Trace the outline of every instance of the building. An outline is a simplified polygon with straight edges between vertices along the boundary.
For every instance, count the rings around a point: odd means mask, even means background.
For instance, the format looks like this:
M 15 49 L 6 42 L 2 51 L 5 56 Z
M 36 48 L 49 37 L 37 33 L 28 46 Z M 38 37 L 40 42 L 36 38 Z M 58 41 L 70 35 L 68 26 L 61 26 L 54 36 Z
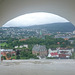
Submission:
M 73 34 L 75 34 L 75 30 L 74 29 Z
M 74 42 L 74 40 L 69 40 L 70 44 L 73 44 Z
M 11 58 L 11 56 L 16 55 L 16 52 L 12 50 L 14 49 L 1 49 L 1 56 L 5 56 L 6 60 L 10 60 Z M 10 54 L 10 57 L 8 59 L 7 54 Z
M 63 59 L 70 58 L 71 57 L 73 52 L 74 52 L 74 49 L 70 49 L 62 48 L 58 48 L 54 50 L 50 49 L 48 51 L 48 57 L 60 58 Z
M 71 58 L 69 57 L 72 56 L 73 49 L 61 49 L 61 48 L 58 50 L 59 58 L 65 58 L 63 59 L 67 58 Z
M 23 47 L 28 48 L 28 45 L 23 45 Z
M 18 46 L 15 46 L 15 48 L 18 48 Z
M 21 46 L 20 44 L 19 48 L 23 48 L 22 44 Z
M 58 52 L 58 50 L 54 50 L 50 49 L 48 51 L 48 57 L 52 57 L 57 58 L 59 57 Z
M 12 55 L 16 55 L 16 53 L 17 52 L 13 51 L 13 49 L 1 49 L 1 54 L 2 56 L 7 53 L 11 54 Z
M 37 45 L 39 44 L 35 45 L 34 46 L 32 50 L 32 53 L 36 55 L 42 57 L 40 58 L 45 58 L 47 55 L 47 50 L 45 45 Z
M 21 39 L 18 41 L 25 41 L 29 39 L 30 38 L 25 38 L 27 39 Z
M 22 47 L 28 48 L 28 45 L 19 45 L 21 46 L 16 46 L 13 48 L 24 48 Z

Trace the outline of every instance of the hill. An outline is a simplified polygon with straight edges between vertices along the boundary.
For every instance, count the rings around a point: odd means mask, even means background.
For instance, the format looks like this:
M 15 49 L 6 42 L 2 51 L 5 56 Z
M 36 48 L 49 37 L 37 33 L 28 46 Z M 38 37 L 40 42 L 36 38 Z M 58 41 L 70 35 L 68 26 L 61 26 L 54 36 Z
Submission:
M 71 23 L 69 22 L 65 22 L 67 23 L 55 23 L 49 24 L 39 25 L 29 26 L 25 28 L 29 28 L 32 29 L 30 28 L 35 29 L 46 29 L 47 31 L 54 32 L 71 32 L 75 30 L 75 26 Z

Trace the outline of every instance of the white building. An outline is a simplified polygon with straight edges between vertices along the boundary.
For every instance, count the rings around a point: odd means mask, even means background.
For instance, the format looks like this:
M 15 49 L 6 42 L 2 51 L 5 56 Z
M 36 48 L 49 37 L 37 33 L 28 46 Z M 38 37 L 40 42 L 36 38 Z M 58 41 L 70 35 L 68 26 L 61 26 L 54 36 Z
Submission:
M 73 34 L 75 34 L 75 30 L 74 29 Z
M 58 52 L 58 50 L 53 50 L 49 49 L 48 52 L 48 54 L 49 52 L 48 57 L 57 57 L 55 58 L 59 57 Z
M 24 45 L 22 46 L 28 48 L 28 45 Z
M 15 46 L 15 48 L 18 48 L 18 46 Z
M 70 49 L 62 48 L 58 48 L 55 50 L 49 49 L 48 52 L 48 57 L 54 57 L 58 58 L 56 57 L 63 58 L 71 58 L 69 57 L 73 54 L 71 53 L 74 52 L 74 49 Z
M 15 48 L 24 48 L 22 47 L 28 48 L 28 45 L 21 45 L 19 46 L 15 46 Z
M 23 48 L 22 44 L 21 46 L 20 44 L 19 48 Z
M 1 49 L 1 52 L 12 52 L 14 50 L 12 49 Z

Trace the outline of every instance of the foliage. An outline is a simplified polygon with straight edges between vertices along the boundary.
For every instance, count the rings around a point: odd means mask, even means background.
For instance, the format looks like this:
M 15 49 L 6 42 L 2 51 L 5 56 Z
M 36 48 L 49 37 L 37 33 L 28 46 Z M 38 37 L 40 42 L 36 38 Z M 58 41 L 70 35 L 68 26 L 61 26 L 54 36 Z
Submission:
M 20 59 L 20 55 L 16 55 L 16 59 Z
M 16 59 L 16 56 L 11 56 L 11 59 Z
M 1 56 L 2 59 L 5 60 L 6 60 L 6 57 L 5 56 Z
M 33 55 L 31 51 L 23 50 L 20 52 L 20 58 L 23 59 L 30 59 L 31 58 L 38 59 L 36 55 Z
M 7 53 L 7 58 L 10 58 L 11 56 L 11 54 Z
M 57 58 L 51 57 L 47 57 L 47 59 L 55 59 Z
M 53 48 L 62 47 L 72 46 L 73 47 L 75 45 L 71 44 L 70 43 L 68 40 L 65 40 L 61 38 L 54 38 L 50 36 L 45 36 L 45 39 L 33 37 L 34 38 L 30 38 L 25 41 L 20 41 L 17 39 L 8 39 L 8 40 L 5 44 L 5 46 L 2 45 L 2 48 L 10 48 L 8 49 L 13 48 L 16 46 L 18 46 L 26 44 L 28 45 L 30 50 L 32 50 L 33 46 L 36 44 L 42 45 L 46 45 L 47 49 L 50 48 L 55 47 Z M 58 43 L 59 41 L 59 45 Z
M 10 49 L 13 48 L 13 49 L 16 51 L 16 59 L 30 59 L 30 58 L 38 59 L 37 56 L 32 54 L 32 49 L 35 44 L 39 44 L 39 45 L 46 45 L 46 47 L 48 50 L 50 48 L 64 47 L 64 48 L 67 47 L 67 48 L 71 48 L 74 47 L 75 44 L 75 40 L 73 44 L 70 44 L 70 42 L 68 40 L 65 40 L 61 38 L 54 38 L 50 36 L 45 36 L 45 39 L 42 39 L 42 38 L 36 38 L 36 37 L 33 37 L 33 38 L 31 37 L 25 41 L 19 41 L 18 39 L 9 38 L 8 41 L 6 43 L 4 43 L 5 44 L 5 46 L 2 46 L 2 48 L 10 48 Z M 27 44 L 28 45 L 28 49 L 27 48 L 18 48 L 18 49 L 14 49 L 15 46 L 20 46 L 20 45 L 24 45 Z M 7 56 L 10 57 L 10 55 Z M 15 58 L 15 57 L 12 57 L 12 58 Z M 58 43 L 58 42 L 60 42 Z M 3 43 L 2 43 L 3 44 Z M 17 50 L 17 51 L 16 50 Z
M 75 52 L 73 52 L 71 58 L 71 59 L 75 59 Z

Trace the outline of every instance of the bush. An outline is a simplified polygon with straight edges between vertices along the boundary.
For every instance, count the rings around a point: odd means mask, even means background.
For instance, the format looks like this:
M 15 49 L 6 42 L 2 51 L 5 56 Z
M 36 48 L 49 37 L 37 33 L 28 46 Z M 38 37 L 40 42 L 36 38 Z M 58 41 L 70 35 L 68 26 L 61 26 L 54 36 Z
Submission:
M 47 59 L 57 59 L 54 57 L 47 57 Z
M 7 58 L 10 58 L 11 56 L 11 54 L 7 53 Z
M 6 60 L 6 57 L 4 56 L 2 56 L 1 59 Z
M 20 56 L 18 55 L 17 54 L 16 59 L 20 59 Z
M 16 59 L 16 56 L 12 56 L 11 59 Z

